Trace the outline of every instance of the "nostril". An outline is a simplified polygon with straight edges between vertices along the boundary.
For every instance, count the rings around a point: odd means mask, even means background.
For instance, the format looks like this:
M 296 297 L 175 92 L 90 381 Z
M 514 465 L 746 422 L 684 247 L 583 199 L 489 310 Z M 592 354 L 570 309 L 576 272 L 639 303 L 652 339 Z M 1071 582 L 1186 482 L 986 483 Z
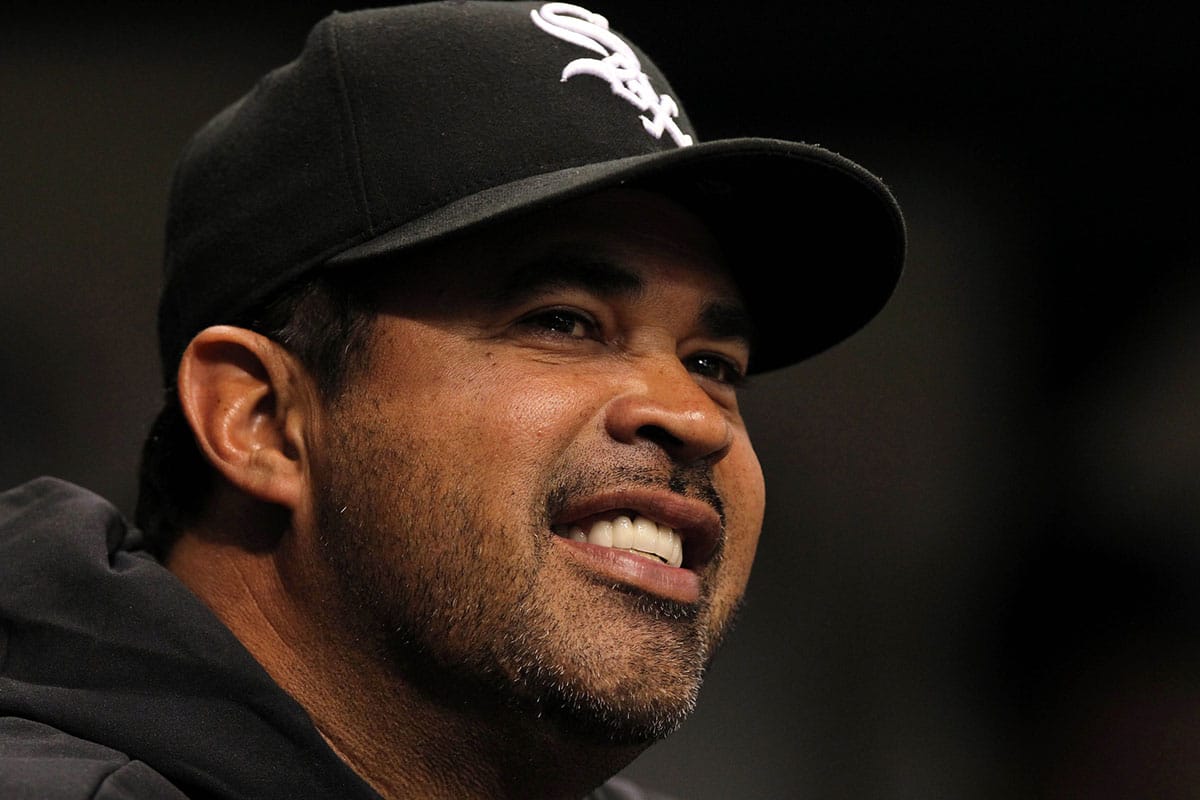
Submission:
M 674 453 L 684 445 L 683 440 L 671 433 L 663 427 L 656 425 L 644 425 L 637 430 L 638 437 L 655 444 L 668 452 Z

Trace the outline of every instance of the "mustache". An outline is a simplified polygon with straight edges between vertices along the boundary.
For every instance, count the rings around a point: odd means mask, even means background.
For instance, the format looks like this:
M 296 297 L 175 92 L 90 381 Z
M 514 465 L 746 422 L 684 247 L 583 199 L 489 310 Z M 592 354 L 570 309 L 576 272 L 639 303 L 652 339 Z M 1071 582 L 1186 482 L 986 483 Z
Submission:
M 713 483 L 711 467 L 704 462 L 673 466 L 670 470 L 637 465 L 622 464 L 574 473 L 561 479 L 552 485 L 547 497 L 546 520 L 555 519 L 561 514 L 573 496 L 595 491 L 597 487 L 614 486 L 637 486 L 666 490 L 682 496 L 700 500 L 712 506 L 719 516 L 723 529 L 726 521 L 723 499 Z

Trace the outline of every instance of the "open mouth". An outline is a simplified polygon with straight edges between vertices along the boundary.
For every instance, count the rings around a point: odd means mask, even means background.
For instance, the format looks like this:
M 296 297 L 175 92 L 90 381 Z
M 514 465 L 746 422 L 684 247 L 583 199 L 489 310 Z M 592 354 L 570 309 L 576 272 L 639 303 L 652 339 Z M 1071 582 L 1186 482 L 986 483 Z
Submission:
M 553 526 L 553 533 L 561 537 L 602 547 L 625 551 L 671 567 L 680 567 L 683 562 L 682 537 L 671 528 L 636 513 L 613 512 L 611 516 L 602 516 L 586 522 Z

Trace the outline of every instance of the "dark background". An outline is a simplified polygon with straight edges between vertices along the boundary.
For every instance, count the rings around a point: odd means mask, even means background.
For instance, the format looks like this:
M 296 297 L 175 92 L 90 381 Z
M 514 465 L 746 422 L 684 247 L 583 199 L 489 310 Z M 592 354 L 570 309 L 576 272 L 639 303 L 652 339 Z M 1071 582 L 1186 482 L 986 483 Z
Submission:
M 796 368 L 752 381 L 743 402 L 768 475 L 769 515 L 742 623 L 714 665 L 698 714 L 677 736 L 643 755 L 628 772 L 682 798 L 880 798 L 1183 797 L 1200 795 L 1199 430 L 1200 278 L 1197 274 L 1196 138 L 1183 124 L 1195 103 L 1194 26 L 1181 6 L 955 4 L 598 2 L 593 7 L 657 59 L 705 138 L 757 133 L 820 143 L 859 161 L 887 179 L 906 210 L 912 242 L 907 272 L 892 303 L 861 335 Z M 171 166 L 187 135 L 270 68 L 294 57 L 309 26 L 334 7 L 314 2 L 142 6 L 119 2 L 88 10 L 55 4 L 7 10 L 0 39 L 0 486 L 48 473 L 82 483 L 132 511 L 138 449 L 159 402 L 153 319 L 166 189 Z

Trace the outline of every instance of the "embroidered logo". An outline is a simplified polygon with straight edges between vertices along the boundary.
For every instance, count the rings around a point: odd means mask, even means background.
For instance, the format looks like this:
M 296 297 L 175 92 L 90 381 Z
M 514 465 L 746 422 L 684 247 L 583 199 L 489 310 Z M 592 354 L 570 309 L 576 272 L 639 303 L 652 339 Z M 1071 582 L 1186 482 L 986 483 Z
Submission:
M 577 75 L 591 75 L 607 81 L 615 94 L 625 99 L 644 113 L 639 116 L 646 131 L 658 140 L 666 131 L 679 146 L 693 145 L 692 137 L 682 132 L 676 121 L 679 111 L 675 100 L 668 95 L 656 92 L 641 67 L 639 59 L 629 45 L 609 29 L 607 18 L 570 3 L 550 2 L 531 12 L 532 21 L 545 32 L 598 54 L 602 58 L 579 58 L 567 64 L 562 73 L 563 82 Z

